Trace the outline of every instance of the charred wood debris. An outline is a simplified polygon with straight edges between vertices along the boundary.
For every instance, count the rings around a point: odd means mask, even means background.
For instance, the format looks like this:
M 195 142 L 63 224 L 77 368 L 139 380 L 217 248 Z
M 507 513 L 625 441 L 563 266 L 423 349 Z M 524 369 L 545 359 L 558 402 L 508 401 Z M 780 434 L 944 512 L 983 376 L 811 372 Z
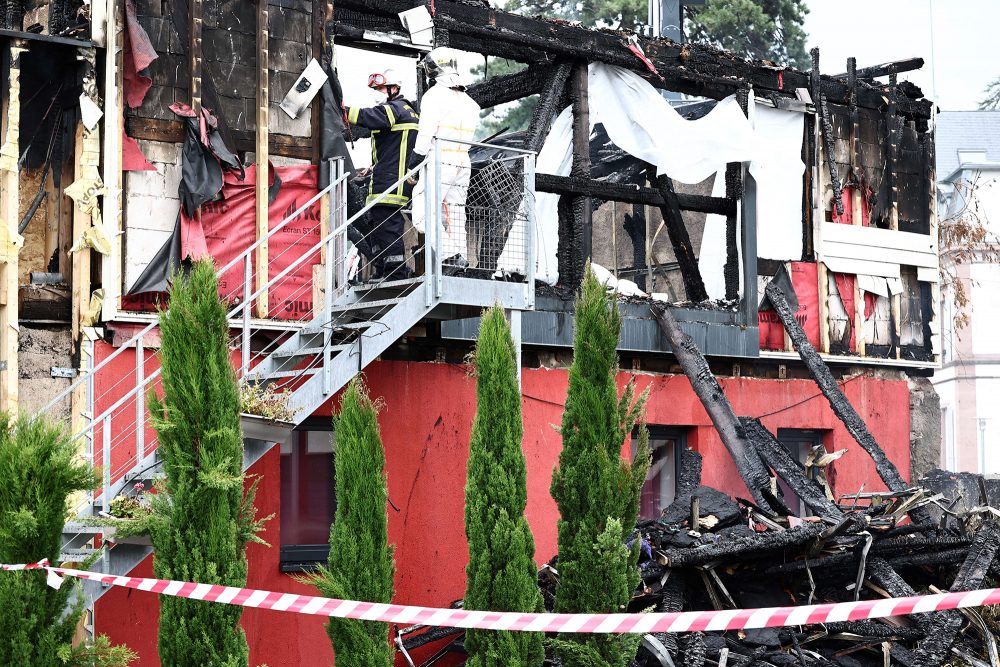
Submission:
M 780 288 L 773 284 L 766 292 L 802 358 L 835 413 L 875 465 L 887 491 L 859 491 L 835 495 L 826 475 L 830 466 L 845 453 L 814 448 L 804 464 L 793 458 L 759 420 L 737 416 L 692 338 L 683 332 L 667 305 L 653 306 L 653 313 L 749 489 L 748 499 L 702 485 L 702 458 L 687 448 L 680 453 L 675 500 L 656 519 L 639 521 L 631 539 L 638 551 L 642 580 L 627 609 L 629 613 L 725 610 L 871 600 L 952 591 L 964 591 L 1000 585 L 1000 483 L 976 475 L 935 472 L 908 486 L 831 377 L 829 369 L 805 339 Z M 780 628 L 679 634 L 659 633 L 644 636 L 632 667 L 846 667 L 971 665 L 975 667 L 1000 667 L 1000 614 L 989 608 Z M 396 644 L 413 667 L 433 665 L 450 653 L 462 652 L 462 630 L 417 626 L 396 629 Z M 537 579 L 548 611 L 552 610 L 559 581 L 558 555 L 542 566 Z M 415 661 L 430 645 L 438 652 Z M 794 494 L 785 498 L 779 480 Z

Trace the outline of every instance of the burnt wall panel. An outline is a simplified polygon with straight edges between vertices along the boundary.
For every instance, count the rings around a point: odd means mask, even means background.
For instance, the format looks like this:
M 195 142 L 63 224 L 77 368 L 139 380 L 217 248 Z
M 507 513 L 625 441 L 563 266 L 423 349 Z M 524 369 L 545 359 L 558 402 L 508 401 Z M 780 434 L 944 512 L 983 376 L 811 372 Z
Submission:
M 203 0 L 202 60 L 203 104 L 219 118 L 224 134 L 237 151 L 254 151 L 257 101 L 256 3 L 249 0 Z M 190 104 L 191 64 L 187 54 L 189 45 L 186 27 L 187 0 L 136 0 L 139 22 L 147 32 L 159 58 L 149 67 L 153 84 L 143 104 L 129 114 L 138 118 L 175 122 L 177 118 L 168 108 L 174 101 Z M 269 0 L 268 5 L 271 132 L 307 138 L 311 131 L 311 114 L 309 109 L 297 119 L 289 119 L 277 106 L 312 57 L 312 0 Z

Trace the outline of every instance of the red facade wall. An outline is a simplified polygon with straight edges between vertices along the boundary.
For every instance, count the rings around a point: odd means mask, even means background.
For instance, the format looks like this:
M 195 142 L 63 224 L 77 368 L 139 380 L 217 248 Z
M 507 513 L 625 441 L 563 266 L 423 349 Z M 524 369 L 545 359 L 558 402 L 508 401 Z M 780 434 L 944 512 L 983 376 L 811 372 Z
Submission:
M 468 440 L 475 409 L 475 386 L 465 367 L 431 363 L 378 362 L 365 371 L 370 392 L 385 401 L 380 420 L 386 452 L 390 498 L 400 511 L 389 510 L 389 538 L 396 546 L 396 602 L 440 606 L 462 597 L 467 549 L 464 536 L 463 504 Z M 804 428 L 824 430 L 826 448 L 850 450 L 835 466 L 837 494 L 883 488 L 871 462 L 841 426 L 812 381 L 735 378 L 720 380 L 738 415 L 759 416 L 769 429 Z M 555 428 L 561 421 L 567 378 L 566 370 L 525 369 L 523 374 L 524 450 L 528 464 L 528 519 L 536 539 L 536 561 L 545 562 L 556 551 L 556 507 L 549 494 L 549 484 L 561 445 Z M 652 387 L 646 418 L 650 424 L 687 427 L 687 443 L 705 458 L 703 483 L 736 494 L 746 491 L 736 469 L 684 376 L 638 375 L 639 387 Z M 319 665 L 333 662 L 322 619 L 250 609 L 242 617 L 251 647 L 251 665 Z M 907 383 L 860 376 L 846 383 L 845 392 L 905 479 L 909 477 L 909 406 Z M 111 590 L 96 606 L 97 631 L 132 646 L 142 655 L 141 665 L 159 665 L 155 653 L 156 596 L 140 592 Z M 279 520 L 275 515 L 263 537 L 273 548 L 250 545 L 250 587 L 289 592 L 309 592 L 308 588 L 281 573 L 278 566 Z M 263 478 L 258 491 L 259 514 L 279 513 L 279 453 L 274 449 L 249 471 Z M 135 362 L 128 352 L 122 362 L 123 372 Z M 147 577 L 152 569 L 147 561 L 136 574 Z M 631 374 L 621 373 L 620 382 L 623 386 Z

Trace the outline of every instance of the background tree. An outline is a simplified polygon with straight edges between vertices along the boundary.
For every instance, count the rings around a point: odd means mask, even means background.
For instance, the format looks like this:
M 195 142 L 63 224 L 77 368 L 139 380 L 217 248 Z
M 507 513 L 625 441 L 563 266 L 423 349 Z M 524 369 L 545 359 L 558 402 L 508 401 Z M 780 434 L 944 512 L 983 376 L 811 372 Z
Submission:
M 159 578 L 243 587 L 246 583 L 247 567 L 245 548 L 248 541 L 256 541 L 262 522 L 254 519 L 253 500 L 256 482 L 244 493 L 243 448 L 239 414 L 239 391 L 229 355 L 226 309 L 218 294 L 218 286 L 212 262 L 197 262 L 188 278 L 176 277 L 170 293 L 169 309 L 160 316 L 163 399 L 150 392 L 151 417 L 157 431 L 165 478 L 161 492 L 153 495 L 150 532 L 155 550 L 154 573 Z M 158 645 L 161 664 L 178 667 L 201 666 L 235 667 L 248 665 L 248 646 L 239 622 L 243 608 L 161 595 Z
M 650 464 L 647 430 L 641 425 L 633 461 L 622 460 L 621 448 L 641 416 L 648 393 L 643 393 L 633 405 L 634 382 L 629 383 L 619 398 L 616 381 L 618 362 L 616 351 L 622 322 L 616 303 L 592 274 L 588 265 L 576 307 L 574 354 L 561 429 L 563 446 L 550 488 L 558 507 L 559 584 L 556 592 L 555 609 L 556 613 L 622 613 L 639 581 L 637 565 L 638 541 L 631 551 L 625 545 L 638 517 L 640 491 Z M 566 667 L 625 667 L 636 655 L 638 636 L 564 635 L 554 644 Z
M 335 443 L 336 512 L 329 539 L 330 549 L 328 566 L 303 579 L 314 586 L 326 597 L 390 604 L 392 599 L 394 570 L 393 549 L 388 543 L 387 526 L 387 493 L 384 451 L 377 420 L 378 409 L 368 396 L 360 379 L 355 378 L 344 391 L 339 417 L 335 417 Z M 387 623 L 331 618 L 326 630 L 335 649 L 337 667 L 392 667 L 394 652 L 388 640 L 389 628 Z
M 990 82 L 984 91 L 984 97 L 979 103 L 979 110 L 995 110 L 1000 109 L 1000 77 Z
M 708 44 L 731 51 L 747 58 L 768 60 L 780 65 L 809 68 L 810 60 L 806 46 L 807 35 L 802 25 L 808 10 L 805 0 L 707 0 L 706 5 L 685 7 L 685 37 L 687 41 Z M 580 22 L 584 25 L 647 32 L 648 0 L 596 0 L 580 3 L 563 0 L 508 0 L 505 9 L 528 16 L 537 15 Z M 484 113 L 484 134 L 489 134 L 507 126 L 513 131 L 526 129 L 538 99 L 533 96 L 499 111 L 491 110 Z M 489 75 L 515 72 L 525 66 L 503 59 L 490 58 Z M 486 69 L 480 67 L 473 70 L 474 75 L 483 76 Z
M 483 317 L 475 353 L 475 369 L 477 384 L 477 409 L 471 435 L 466 490 L 465 527 L 469 548 L 469 560 L 464 608 L 478 610 L 534 612 L 543 611 L 542 599 L 536 583 L 533 536 L 524 514 L 527 500 L 526 465 L 522 449 L 523 428 L 520 391 L 517 379 L 516 354 L 509 327 L 501 307 L 493 306 Z M 544 660 L 543 637 L 537 633 L 475 631 L 465 633 L 469 667 L 538 667 Z
M 0 417 L 0 563 L 35 563 L 43 558 L 58 564 L 63 529 L 67 516 L 67 501 L 71 494 L 93 488 L 98 481 L 90 468 L 77 459 L 77 446 L 63 429 L 41 418 L 33 419 L 23 416 L 14 420 L 4 412 Z M 106 637 L 99 637 L 92 646 L 72 647 L 71 642 L 82 613 L 82 601 L 74 605 L 69 614 L 65 613 L 75 584 L 67 581 L 58 589 L 47 586 L 45 571 L 0 572 L 0 664 L 44 667 L 125 666 L 138 657 L 126 647 L 111 647 Z

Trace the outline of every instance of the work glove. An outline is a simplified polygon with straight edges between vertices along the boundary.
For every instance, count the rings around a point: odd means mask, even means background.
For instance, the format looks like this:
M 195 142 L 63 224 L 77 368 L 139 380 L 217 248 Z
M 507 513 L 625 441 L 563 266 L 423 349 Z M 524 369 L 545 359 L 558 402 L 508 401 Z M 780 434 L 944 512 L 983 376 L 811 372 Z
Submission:
M 407 162 L 407 170 L 410 171 L 417 167 L 420 163 L 424 161 L 425 156 L 414 151 L 412 151 Z M 414 185 L 417 183 L 419 176 L 419 172 L 416 172 L 409 177 L 407 181 L 410 185 Z

